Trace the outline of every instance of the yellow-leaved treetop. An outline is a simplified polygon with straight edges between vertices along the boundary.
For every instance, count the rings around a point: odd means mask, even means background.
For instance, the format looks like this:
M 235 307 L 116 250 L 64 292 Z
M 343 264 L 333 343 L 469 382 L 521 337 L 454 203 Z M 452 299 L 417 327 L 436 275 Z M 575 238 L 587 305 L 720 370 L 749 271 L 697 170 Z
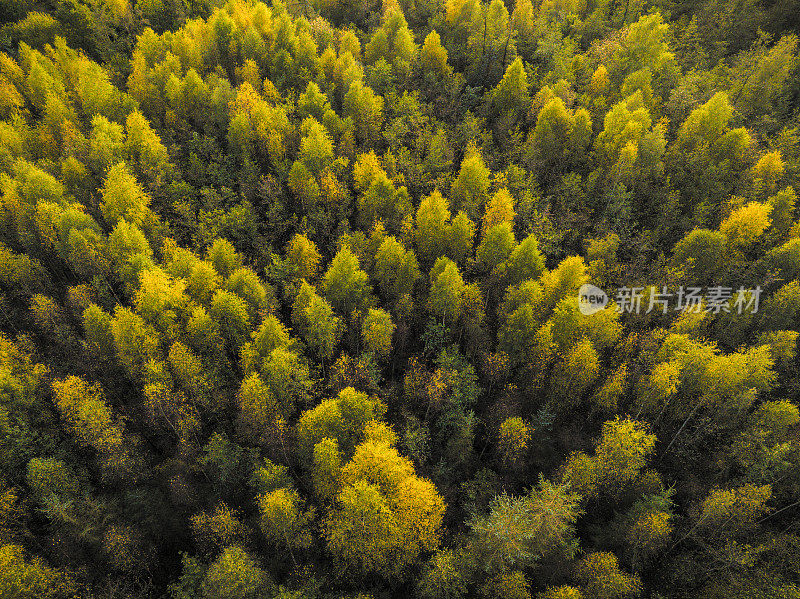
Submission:
M 614 494 L 626 485 L 634 481 L 644 467 L 647 459 L 654 449 L 656 437 L 648 432 L 645 424 L 627 419 L 617 419 L 606 422 L 603 426 L 601 438 L 596 447 L 595 455 L 591 457 L 582 452 L 573 454 L 568 460 L 563 470 L 563 479 L 570 484 L 572 489 L 584 496 L 594 496 L 599 493 Z
M 432 482 L 416 476 L 412 462 L 400 455 L 394 445 L 396 436 L 382 424 L 372 422 L 365 430 L 366 440 L 356 447 L 353 457 L 341 470 L 342 488 L 323 524 L 323 528 L 328 548 L 336 560 L 360 576 L 374 573 L 387 577 L 395 575 L 415 562 L 423 551 L 433 551 L 438 545 L 445 504 Z
M 80 377 L 70 376 L 65 379 L 53 381 L 53 390 L 59 411 L 70 429 L 83 445 L 92 447 L 102 454 L 109 454 L 119 450 L 123 443 L 123 428 L 118 424 L 105 400 L 102 388 L 98 384 L 90 385 Z

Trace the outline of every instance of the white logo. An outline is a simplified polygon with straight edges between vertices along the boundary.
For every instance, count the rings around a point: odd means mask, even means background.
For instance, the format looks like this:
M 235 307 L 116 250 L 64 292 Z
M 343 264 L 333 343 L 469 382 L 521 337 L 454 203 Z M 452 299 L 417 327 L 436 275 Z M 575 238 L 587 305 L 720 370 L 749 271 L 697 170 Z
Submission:
M 609 301 L 609 297 L 603 290 L 591 284 L 586 283 L 580 287 L 578 295 L 578 305 L 580 312 L 584 315 L 592 315 L 605 308 Z

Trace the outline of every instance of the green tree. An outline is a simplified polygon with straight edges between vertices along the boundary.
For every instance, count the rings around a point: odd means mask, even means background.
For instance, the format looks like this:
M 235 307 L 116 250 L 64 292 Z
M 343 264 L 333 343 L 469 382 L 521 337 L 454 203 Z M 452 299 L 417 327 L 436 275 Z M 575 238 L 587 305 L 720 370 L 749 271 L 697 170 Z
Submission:
M 429 33 L 425 39 L 419 54 L 419 62 L 422 70 L 423 76 L 433 76 L 435 81 L 440 80 L 444 80 L 451 75 L 452 69 L 448 63 L 448 54 L 446 49 L 442 46 L 439 34 L 434 30 Z
M 499 113 L 512 112 L 521 112 L 525 110 L 527 102 L 529 101 L 527 75 L 524 69 L 522 58 L 517 57 L 507 68 L 501 81 L 493 91 L 493 101 L 494 107 Z
M 479 150 L 473 146 L 469 146 L 461 165 L 457 178 L 453 183 L 451 192 L 453 204 L 456 209 L 464 211 L 473 221 L 477 220 L 489 198 L 488 193 L 490 182 L 490 172 L 486 166 Z
M 359 261 L 348 246 L 344 246 L 335 256 L 323 278 L 322 287 L 323 293 L 330 303 L 341 313 L 348 318 L 354 310 L 362 310 L 368 305 L 371 295 L 368 275 L 360 268 Z
M 456 264 L 447 258 L 438 258 L 431 272 L 431 288 L 429 296 L 429 311 L 446 322 L 451 324 L 458 320 L 462 313 L 466 286 Z
M 592 122 L 588 112 L 584 109 L 579 109 L 571 114 L 560 97 L 554 97 L 542 107 L 538 114 L 535 127 L 528 136 L 525 147 L 525 156 L 531 165 L 535 165 L 544 180 L 551 181 L 559 174 L 564 172 L 579 161 L 590 144 L 592 132 Z
M 216 238 L 209 248 L 207 254 L 206 259 L 210 261 L 216 270 L 223 278 L 227 278 L 235 271 L 242 266 L 242 261 L 241 257 L 230 242 L 222 238 Z
M 362 342 L 366 351 L 373 353 L 382 358 L 386 358 L 391 353 L 392 345 L 392 338 L 396 327 L 391 318 L 389 313 L 380 309 L 369 309 L 362 326 Z
M 247 303 L 237 295 L 229 291 L 220 289 L 215 292 L 209 310 L 209 314 L 219 327 L 220 332 L 230 348 L 237 353 L 250 331 L 250 319 Z
M 380 246 L 375 256 L 374 274 L 380 288 L 386 298 L 397 301 L 402 297 L 412 293 L 414 285 L 420 276 L 420 271 L 416 256 L 412 250 L 406 250 L 401 243 L 391 236 L 387 236 Z
M 333 309 L 328 302 L 317 294 L 313 287 L 304 280 L 302 280 L 292 308 L 292 321 L 308 345 L 324 359 L 330 359 L 333 355 L 341 330 L 341 320 L 334 315 Z
M 506 222 L 494 226 L 484 232 L 484 236 L 476 251 L 476 260 L 484 264 L 490 268 L 494 268 L 507 260 L 516 248 L 516 242 L 511 224 Z
M 360 142 L 366 144 L 378 135 L 383 123 L 383 116 L 384 100 L 381 96 L 377 95 L 368 87 L 359 81 L 353 81 L 343 99 L 343 115 L 352 119 Z
M 579 496 L 569 491 L 566 486 L 554 485 L 543 478 L 526 495 L 515 497 L 502 493 L 491 501 L 488 515 L 474 517 L 470 522 L 470 535 L 476 560 L 482 570 L 490 572 L 502 571 L 511 568 L 522 568 L 549 554 L 557 554 L 569 558 L 577 549 L 575 542 L 575 522 L 580 513 Z
M 544 259 L 539 249 L 538 242 L 535 236 L 532 234 L 525 238 L 522 242 L 513 249 L 506 263 L 506 272 L 510 283 L 514 284 L 539 277 L 544 270 Z

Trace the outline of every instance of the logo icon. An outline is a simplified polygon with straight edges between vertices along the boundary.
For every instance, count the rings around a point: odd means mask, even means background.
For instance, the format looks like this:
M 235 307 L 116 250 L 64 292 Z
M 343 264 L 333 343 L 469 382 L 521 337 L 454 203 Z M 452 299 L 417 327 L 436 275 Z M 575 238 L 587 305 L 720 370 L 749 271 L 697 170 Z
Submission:
M 605 308 L 609 301 L 608 295 L 601 289 L 591 284 L 586 283 L 580 287 L 578 295 L 578 306 L 581 313 L 588 316 L 593 314 Z

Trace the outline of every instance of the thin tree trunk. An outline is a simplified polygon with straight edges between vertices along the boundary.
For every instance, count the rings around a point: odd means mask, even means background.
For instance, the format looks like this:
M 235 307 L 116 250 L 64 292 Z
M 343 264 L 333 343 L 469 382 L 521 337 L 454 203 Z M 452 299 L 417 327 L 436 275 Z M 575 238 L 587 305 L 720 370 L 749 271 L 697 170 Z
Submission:
M 698 401 L 698 403 L 692 411 L 687 417 L 675 435 L 670 442 L 668 446 L 662 455 L 660 459 L 663 459 L 669 452 L 678 437 L 684 429 L 690 420 L 696 413 L 703 404 L 703 401 Z

